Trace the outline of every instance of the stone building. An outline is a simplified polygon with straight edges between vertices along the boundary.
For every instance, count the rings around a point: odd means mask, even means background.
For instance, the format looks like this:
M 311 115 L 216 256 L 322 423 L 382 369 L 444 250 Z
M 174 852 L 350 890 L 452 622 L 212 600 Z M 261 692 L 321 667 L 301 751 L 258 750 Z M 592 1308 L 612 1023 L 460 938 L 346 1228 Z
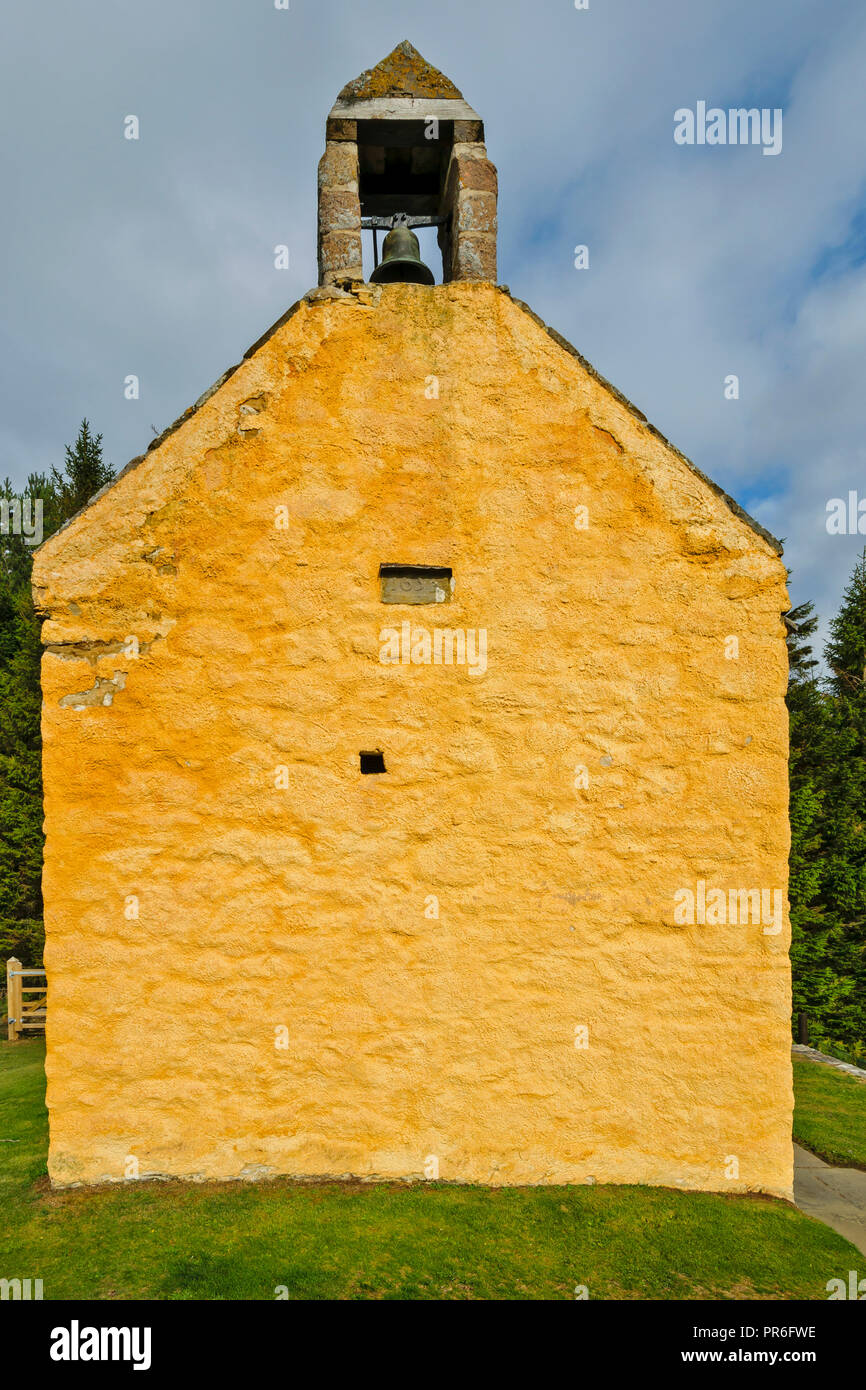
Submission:
M 320 283 L 35 556 L 34 589 L 43 624 L 50 1175 L 57 1185 L 163 1174 L 197 1178 L 349 1174 L 501 1184 L 619 1182 L 789 1194 L 792 1185 L 787 863 L 786 576 L 778 544 L 676 449 L 566 342 L 496 281 L 496 180 L 480 120 L 453 85 L 405 44 L 343 91 L 328 120 L 319 199 Z M 381 269 L 365 282 L 361 249 L 398 214 L 438 228 L 443 284 L 388 282 Z

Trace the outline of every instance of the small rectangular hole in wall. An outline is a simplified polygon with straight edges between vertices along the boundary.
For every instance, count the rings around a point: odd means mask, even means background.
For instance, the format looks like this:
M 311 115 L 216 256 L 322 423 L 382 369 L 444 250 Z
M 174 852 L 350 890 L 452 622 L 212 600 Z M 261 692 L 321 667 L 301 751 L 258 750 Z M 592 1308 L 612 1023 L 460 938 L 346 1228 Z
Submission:
M 373 774 L 380 774 L 386 772 L 383 753 L 379 751 L 360 751 L 360 769 L 361 773 L 366 775 Z
M 385 603 L 415 605 L 450 602 L 454 586 L 452 568 L 413 565 L 381 564 L 379 571 L 381 601 Z

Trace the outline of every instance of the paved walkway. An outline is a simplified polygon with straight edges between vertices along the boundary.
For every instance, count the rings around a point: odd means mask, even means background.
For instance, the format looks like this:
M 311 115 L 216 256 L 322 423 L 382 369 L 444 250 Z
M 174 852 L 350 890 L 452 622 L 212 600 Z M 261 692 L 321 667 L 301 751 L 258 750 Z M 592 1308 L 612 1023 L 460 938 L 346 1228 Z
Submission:
M 792 1052 L 796 1055 L 800 1055 L 834 1068 L 851 1076 L 860 1081 L 866 1082 L 866 1069 L 849 1064 L 807 1046 L 798 1044 L 792 1044 Z
M 866 1256 L 866 1171 L 850 1168 L 834 1167 L 794 1143 L 794 1197 L 796 1205 L 807 1214 L 825 1223 L 847 1239 Z

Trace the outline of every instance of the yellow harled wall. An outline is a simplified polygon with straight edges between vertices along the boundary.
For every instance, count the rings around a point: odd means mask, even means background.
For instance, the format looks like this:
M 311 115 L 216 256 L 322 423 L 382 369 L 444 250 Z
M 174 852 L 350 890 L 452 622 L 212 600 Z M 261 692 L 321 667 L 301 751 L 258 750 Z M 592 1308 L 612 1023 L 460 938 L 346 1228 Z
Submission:
M 785 570 L 774 550 L 624 404 L 501 290 L 463 282 L 435 288 L 395 285 L 306 300 L 197 410 L 36 555 L 34 587 L 47 619 L 43 663 L 50 1176 L 57 1185 L 156 1174 L 219 1178 L 281 1174 L 428 1177 L 484 1183 L 619 1182 L 789 1194 L 792 1182 L 788 927 L 675 922 L 679 889 L 785 889 L 787 847 Z M 487 668 L 382 661 L 383 629 L 407 622 L 417 654 L 437 627 L 487 632 Z M 455 585 L 450 603 L 408 608 L 380 602 L 380 563 L 451 566 Z M 361 777 L 359 751 L 382 749 L 388 773 Z

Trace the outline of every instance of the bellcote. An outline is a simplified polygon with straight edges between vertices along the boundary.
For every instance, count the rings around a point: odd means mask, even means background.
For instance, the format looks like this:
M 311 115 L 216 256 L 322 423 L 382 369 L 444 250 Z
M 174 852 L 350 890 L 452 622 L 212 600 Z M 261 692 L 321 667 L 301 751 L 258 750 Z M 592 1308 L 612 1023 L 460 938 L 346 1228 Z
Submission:
M 412 45 L 404 41 L 374 68 L 366 71 L 343 88 L 327 119 L 325 152 L 318 167 L 318 256 L 320 285 L 342 285 L 363 281 L 362 234 L 371 235 L 375 246 L 399 213 L 411 226 L 437 226 L 443 280 L 496 281 L 497 174 L 485 150 L 483 122 L 450 80 L 426 62 Z

